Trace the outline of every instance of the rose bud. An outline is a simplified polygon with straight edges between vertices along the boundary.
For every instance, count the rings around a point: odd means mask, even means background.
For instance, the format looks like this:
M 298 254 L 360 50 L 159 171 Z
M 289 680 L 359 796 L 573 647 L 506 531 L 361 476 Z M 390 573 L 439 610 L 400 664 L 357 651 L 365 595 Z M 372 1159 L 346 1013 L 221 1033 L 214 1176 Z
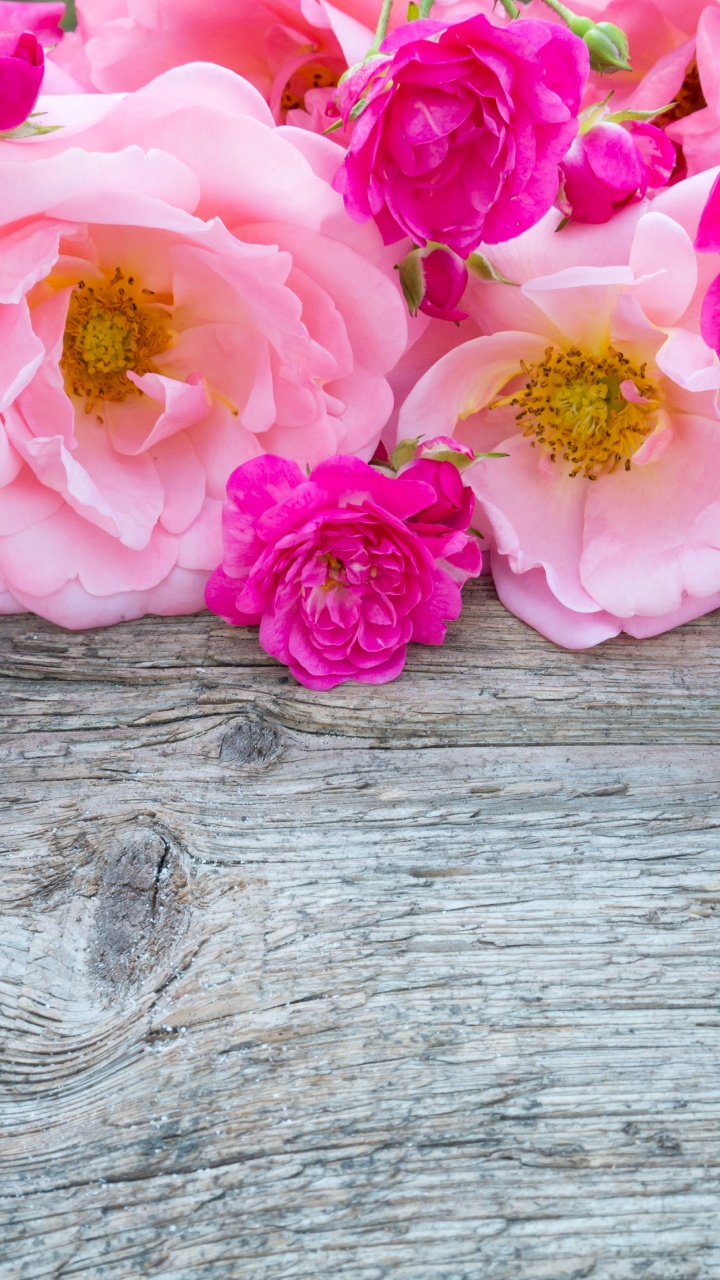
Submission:
M 592 71 L 608 74 L 620 70 L 632 70 L 629 61 L 629 44 L 626 34 L 614 24 L 604 21 L 597 23 L 590 18 L 574 14 L 568 10 L 563 15 L 569 29 L 583 40 L 590 54 L 590 67 Z
M 675 167 L 677 157 L 675 148 L 662 130 L 649 123 L 630 120 L 622 123 L 605 119 L 580 135 L 574 142 L 562 164 L 563 192 L 558 204 L 562 212 L 577 222 L 606 223 L 615 211 L 634 201 L 645 197 L 647 190 L 665 186 Z
M 0 32 L 0 132 L 10 131 L 24 122 L 30 115 L 40 94 L 44 73 L 44 51 L 35 35 L 27 31 L 21 34 Z
M 435 318 L 457 322 L 467 318 L 468 313 L 457 309 L 457 304 L 464 294 L 468 279 L 468 272 L 465 262 L 447 246 L 430 244 L 424 248 L 417 248 L 407 255 L 399 267 L 400 278 L 410 314 L 416 316 L 418 311 Z

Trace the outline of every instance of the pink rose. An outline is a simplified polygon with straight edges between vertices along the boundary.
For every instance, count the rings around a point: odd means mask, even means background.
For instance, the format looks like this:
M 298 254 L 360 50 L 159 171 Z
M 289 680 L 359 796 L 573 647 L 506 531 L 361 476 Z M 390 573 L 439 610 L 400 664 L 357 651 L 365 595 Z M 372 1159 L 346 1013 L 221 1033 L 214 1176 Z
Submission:
M 35 106 L 41 90 L 44 72 L 44 49 L 34 34 L 26 31 L 19 35 L 0 31 L 0 131 L 12 130 L 27 119 Z
M 624 631 L 638 637 L 657 634 L 720 606 L 720 471 L 718 467 L 720 362 L 700 334 L 700 306 L 718 266 L 717 252 L 699 258 L 692 245 L 712 177 L 704 173 L 659 193 L 648 206 L 636 205 L 619 212 L 608 225 L 575 225 L 556 235 L 557 215 L 551 215 L 516 242 L 492 249 L 493 266 L 520 287 L 480 283 L 465 297 L 468 309 L 482 319 L 487 335 L 455 346 L 419 380 L 400 411 L 400 434 L 404 438 L 446 430 L 480 452 L 501 451 L 506 457 L 479 461 L 465 473 L 479 503 L 474 524 L 493 540 L 493 571 L 500 598 L 514 613 L 560 644 L 581 649 Z M 720 239 L 706 235 L 700 245 L 718 251 Z
M 29 609 L 70 628 L 100 625 L 143 614 L 191 612 L 202 607 L 205 582 L 220 556 L 220 515 L 227 477 L 241 462 L 265 452 L 282 453 L 305 467 L 341 451 L 371 457 L 394 402 L 385 375 L 405 349 L 405 308 L 392 272 L 374 265 L 383 249 L 376 231 L 350 224 L 326 176 L 336 165 L 336 148 L 328 140 L 275 128 L 266 105 L 252 87 L 226 70 L 205 65 L 178 69 L 122 102 L 96 95 L 47 100 L 53 119 L 72 119 L 67 128 L 23 146 L 0 142 L 0 413 L 0 609 Z
M 232 625 L 260 625 L 260 643 L 267 652 L 288 666 L 297 680 L 314 690 L 327 690 L 347 680 L 379 685 L 395 678 L 404 669 L 408 643 L 442 644 L 448 622 L 460 616 L 461 600 L 458 584 L 436 563 L 437 551 L 422 530 L 434 526 L 430 514 L 437 493 L 432 485 L 415 477 L 390 478 L 355 458 L 337 457 L 319 465 L 306 480 L 297 465 L 279 458 L 266 457 L 245 463 L 231 476 L 223 516 L 224 560 L 207 585 L 207 605 Z M 425 510 L 427 523 L 414 531 L 410 519 Z
M 348 64 L 345 56 L 363 57 L 368 45 L 367 29 L 375 24 L 379 0 L 276 0 L 156 0 L 152 3 L 137 3 L 133 0 L 77 0 L 78 31 L 66 38 L 57 58 L 66 69 L 89 88 L 109 92 L 137 89 L 172 68 L 195 61 L 213 62 L 237 72 L 249 80 L 269 102 L 275 119 L 312 127 L 312 121 L 305 109 L 305 93 L 335 85 Z
M 693 175 L 720 164 L 720 9 L 714 4 L 706 7 L 700 15 L 695 42 L 695 57 L 690 59 L 683 84 L 676 93 L 677 107 L 671 114 L 667 128 L 668 136 L 681 147 L 688 174 Z
M 64 34 L 60 25 L 65 12 L 65 2 L 39 3 L 35 0 L 32 4 L 21 0 L 0 0 L 0 32 L 13 33 L 31 32 L 36 35 L 39 41 L 44 45 L 59 43 Z
M 607 121 L 600 122 L 576 138 L 561 165 L 564 188 L 559 207 L 576 221 L 599 223 L 608 221 L 616 210 L 635 200 L 643 199 L 649 188 L 659 188 L 667 183 L 676 165 L 676 149 L 662 130 L 650 124 L 634 121 L 620 123 Z
M 437 240 L 465 257 L 483 240 L 492 243 L 508 240 L 536 223 L 552 204 L 558 192 L 558 165 L 578 131 L 577 114 L 588 68 L 586 45 L 564 28 L 539 21 L 520 20 L 503 29 L 478 16 L 449 27 L 434 21 L 419 21 L 399 27 L 381 46 L 387 57 L 362 66 L 344 81 L 338 96 L 338 108 L 346 125 L 358 100 L 368 101 L 354 128 L 349 150 L 335 181 L 351 216 L 360 221 L 374 217 L 387 244 L 409 235 L 418 245 Z

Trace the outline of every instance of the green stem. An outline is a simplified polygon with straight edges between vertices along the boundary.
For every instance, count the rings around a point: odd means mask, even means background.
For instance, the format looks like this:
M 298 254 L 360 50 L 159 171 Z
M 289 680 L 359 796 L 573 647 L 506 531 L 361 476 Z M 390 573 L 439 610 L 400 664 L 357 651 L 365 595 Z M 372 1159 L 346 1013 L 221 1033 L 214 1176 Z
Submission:
M 502 6 L 511 18 L 515 19 L 519 17 L 520 11 L 514 1 L 515 0 L 499 0 Z
M 373 42 L 368 53 L 377 53 L 386 36 L 394 0 L 383 0 L 380 14 Z
M 433 6 L 434 0 L 421 0 L 419 7 L 419 15 L 420 19 L 428 17 Z
M 564 20 L 568 25 L 577 15 L 559 0 L 543 0 L 543 2 Z

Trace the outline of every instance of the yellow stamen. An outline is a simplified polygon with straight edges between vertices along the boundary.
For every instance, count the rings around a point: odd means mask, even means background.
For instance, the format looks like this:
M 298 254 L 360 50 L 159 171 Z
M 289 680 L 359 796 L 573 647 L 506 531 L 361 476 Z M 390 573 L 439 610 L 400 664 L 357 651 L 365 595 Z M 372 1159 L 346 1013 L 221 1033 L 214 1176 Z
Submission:
M 126 375 L 131 371 L 140 376 L 156 371 L 154 359 L 171 346 L 173 338 L 168 310 L 147 300 L 153 296 L 152 291 L 138 287 L 133 277 L 126 278 L 119 267 L 105 285 L 87 285 L 82 279 L 73 291 L 68 311 L 61 364 L 69 393 L 85 400 L 85 408 L 88 414 L 104 401 L 120 403 L 130 396 L 143 394 Z
M 295 71 L 285 86 L 281 101 L 281 108 L 283 112 L 304 107 L 304 95 L 309 89 L 323 87 L 335 87 L 338 82 L 340 72 L 332 70 L 321 62 L 308 62 Z
M 662 397 L 657 385 L 646 376 L 646 365 L 637 368 L 622 354 L 609 347 L 604 356 L 595 356 L 573 348 L 565 352 L 548 346 L 543 362 L 533 365 L 520 365 L 528 380 L 523 390 L 495 400 L 490 407 L 510 406 L 518 408 L 517 421 L 525 436 L 531 439 L 532 446 L 540 445 L 555 463 L 560 458 L 570 465 L 570 475 L 595 480 L 599 474 L 613 472 L 621 462 L 629 470 L 632 456 L 655 427 Z M 621 387 L 627 382 L 633 383 L 642 402 L 634 403 L 624 397 Z
M 321 586 L 323 591 L 329 592 L 342 584 L 342 579 L 340 575 L 343 573 L 344 566 L 341 560 L 331 554 L 326 554 L 323 558 L 327 564 L 328 572 L 326 580 Z

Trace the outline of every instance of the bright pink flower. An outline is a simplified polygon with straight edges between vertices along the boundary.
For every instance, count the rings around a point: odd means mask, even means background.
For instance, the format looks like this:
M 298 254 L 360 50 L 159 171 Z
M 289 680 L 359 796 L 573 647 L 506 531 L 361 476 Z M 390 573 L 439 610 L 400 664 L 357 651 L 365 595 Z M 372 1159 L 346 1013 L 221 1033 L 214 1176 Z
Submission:
M 536 223 L 553 203 L 558 191 L 558 165 L 577 133 L 579 103 L 589 64 L 585 45 L 563 27 L 521 19 L 508 28 L 496 27 L 481 15 L 449 27 L 434 21 L 419 21 L 399 27 L 381 46 L 388 58 L 364 65 L 343 82 L 337 105 L 346 124 L 355 102 L 368 101 L 355 125 L 348 153 L 335 181 L 351 216 L 360 221 L 374 217 L 387 244 L 409 234 L 416 243 L 444 242 L 464 257 L 482 240 L 492 243 L 508 240 Z
M 489 335 L 455 347 L 420 380 L 400 412 L 400 434 L 405 437 L 447 430 L 481 451 L 500 450 L 507 457 L 479 462 L 466 473 L 478 500 L 477 526 L 494 538 L 493 568 L 500 597 L 512 610 L 550 638 L 569 647 L 585 647 L 624 630 L 635 636 L 657 634 L 720 604 L 720 471 L 718 467 L 720 362 L 698 332 L 700 303 L 718 261 L 696 257 L 693 240 L 710 181 L 706 174 L 662 191 L 646 213 L 640 205 L 621 211 L 608 226 L 570 226 L 557 236 L 555 214 L 517 242 L 491 251 L 498 272 L 522 286 L 480 285 L 467 304 L 481 316 Z
M 401 478 L 390 478 L 355 458 L 337 457 L 319 465 L 306 480 L 297 465 L 279 458 L 266 457 L 245 463 L 231 476 L 223 516 L 224 560 L 207 585 L 207 605 L 232 625 L 260 625 L 260 643 L 267 652 L 288 666 L 297 680 L 314 690 L 327 690 L 347 680 L 378 684 L 394 679 L 403 670 L 409 642 L 440 645 L 445 637 L 446 624 L 460 616 L 460 587 L 436 561 L 458 534 L 445 533 L 435 542 L 436 487 L 411 470 Z M 425 519 L 413 529 L 412 517 Z
M 561 165 L 565 197 L 559 206 L 576 221 L 599 223 L 608 221 L 616 210 L 645 196 L 649 188 L 659 188 L 667 183 L 676 165 L 676 149 L 662 130 L 648 123 L 633 121 L 622 123 L 602 121 L 576 138 Z
M 0 131 L 12 130 L 26 120 L 35 106 L 41 90 L 44 72 L 44 50 L 35 35 L 26 31 L 19 35 L 0 31 Z
M 304 468 L 340 451 L 371 456 L 393 405 L 385 374 L 406 346 L 405 310 L 396 282 L 374 264 L 383 251 L 377 232 L 350 224 L 326 176 L 336 165 L 336 149 L 328 140 L 274 128 L 267 106 L 248 84 L 219 67 L 193 66 L 177 70 L 121 102 L 97 95 L 46 100 L 52 117 L 75 122 L 26 146 L 0 142 L 0 413 L 0 608 L 27 608 L 70 628 L 100 625 L 145 613 L 189 613 L 202 607 L 204 585 L 220 554 L 220 513 L 227 477 L 242 461 L 267 451 L 294 457 Z

